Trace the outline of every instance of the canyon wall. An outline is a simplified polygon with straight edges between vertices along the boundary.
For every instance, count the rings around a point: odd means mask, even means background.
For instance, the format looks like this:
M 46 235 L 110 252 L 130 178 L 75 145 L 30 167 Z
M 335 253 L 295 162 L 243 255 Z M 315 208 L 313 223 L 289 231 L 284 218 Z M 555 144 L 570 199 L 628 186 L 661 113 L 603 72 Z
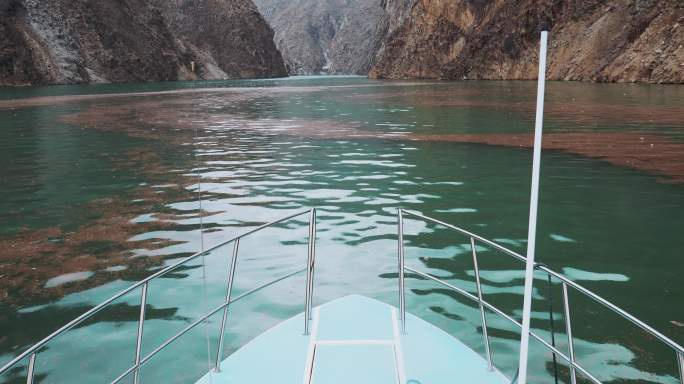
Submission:
M 112 1 L 90 0 L 3 0 L 0 6 L 0 85 L 28 85 L 178 80 L 271 77 L 286 76 L 284 61 L 273 42 L 273 32 L 250 0 L 122 0 Z
M 555 80 L 650 82 L 684 83 L 684 1 L 675 0 L 254 0 L 259 9 L 249 0 L 2 0 L 0 6 L 0 85 L 16 85 L 275 77 L 291 74 L 367 74 L 373 78 L 475 79 L 534 79 L 537 75 L 537 54 L 540 29 L 550 29 L 548 77 Z
M 290 74 L 302 75 L 323 74 L 367 74 L 374 62 L 375 55 L 384 37 L 386 23 L 381 21 L 385 14 L 384 0 L 254 0 L 275 31 L 275 41 L 278 48 L 282 53 Z
M 684 2 L 677 0 L 525 0 L 517 1 L 499 0 L 493 1 L 471 0 L 414 0 L 383 43 L 370 73 L 371 78 L 487 79 L 533 79 L 537 77 L 539 33 L 542 28 L 550 30 L 548 65 L 548 78 L 556 80 L 651 82 L 684 83 Z

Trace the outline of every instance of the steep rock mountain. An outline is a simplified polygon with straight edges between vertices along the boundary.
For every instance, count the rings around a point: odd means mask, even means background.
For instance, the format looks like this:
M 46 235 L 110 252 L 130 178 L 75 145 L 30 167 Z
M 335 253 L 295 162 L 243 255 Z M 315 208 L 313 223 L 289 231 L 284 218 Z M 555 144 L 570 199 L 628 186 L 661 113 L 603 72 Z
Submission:
M 374 62 L 374 57 L 384 37 L 386 25 L 382 20 L 385 14 L 384 5 L 385 0 L 254 0 L 275 31 L 275 41 L 285 60 L 290 74 L 317 74 L 321 73 L 342 74 L 366 74 Z
M 383 57 L 387 48 L 387 43 L 394 34 L 396 30 L 404 24 L 412 9 L 416 5 L 418 0 L 382 0 L 381 5 L 383 9 L 383 13 L 379 21 L 379 27 L 381 31 L 379 34 L 380 39 L 372 56 L 372 60 L 373 64 L 369 70 L 370 71 L 378 60 Z
M 550 32 L 548 75 L 551 79 L 601 81 L 684 82 L 684 3 L 677 0 L 523 0 L 519 1 L 445 0 L 416 0 L 398 26 L 389 34 L 369 75 L 376 78 L 506 79 L 536 79 L 539 35 L 540 28 L 548 28 Z
M 284 63 L 272 40 L 273 32 L 250 0 L 124 0 L 110 1 L 88 0 L 3 0 L 0 4 L 0 75 L 0 85 L 58 84 L 102 82 L 158 81 L 201 78 L 272 77 L 286 75 Z
M 276 49 L 273 39 L 274 34 L 251 0 L 199 0 L 156 0 L 157 5 L 161 8 L 172 32 L 181 39 L 203 66 L 204 78 L 252 78 L 282 76 L 286 75 L 281 53 Z

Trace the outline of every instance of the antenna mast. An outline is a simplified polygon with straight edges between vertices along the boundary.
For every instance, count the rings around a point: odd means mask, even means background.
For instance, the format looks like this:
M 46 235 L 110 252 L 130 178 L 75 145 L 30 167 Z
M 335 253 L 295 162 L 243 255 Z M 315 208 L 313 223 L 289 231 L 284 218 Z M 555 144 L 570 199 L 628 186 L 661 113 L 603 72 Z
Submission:
M 538 200 L 543 120 L 547 46 L 548 31 L 541 31 L 539 66 L 534 143 L 533 166 L 529 220 L 524 292 L 523 315 L 519 361 L 518 384 L 526 384 L 527 377 L 529 338 L 531 312 L 534 265 Z

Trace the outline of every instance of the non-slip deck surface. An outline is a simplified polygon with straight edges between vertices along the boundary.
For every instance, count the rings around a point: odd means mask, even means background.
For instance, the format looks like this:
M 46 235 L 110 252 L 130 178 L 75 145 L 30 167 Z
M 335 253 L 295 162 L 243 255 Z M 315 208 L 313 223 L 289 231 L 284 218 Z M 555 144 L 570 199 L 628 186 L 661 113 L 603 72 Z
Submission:
M 201 379 L 197 384 L 270 383 L 295 384 L 438 384 L 455 383 L 508 384 L 509 380 L 497 371 L 489 371 L 485 360 L 458 340 L 450 336 L 434 326 L 411 315 L 407 315 L 407 334 L 401 335 L 396 309 L 386 304 L 361 296 L 353 295 L 332 301 L 314 309 L 310 336 L 303 335 L 303 314 L 295 316 L 256 338 L 222 362 L 220 373 L 211 372 Z

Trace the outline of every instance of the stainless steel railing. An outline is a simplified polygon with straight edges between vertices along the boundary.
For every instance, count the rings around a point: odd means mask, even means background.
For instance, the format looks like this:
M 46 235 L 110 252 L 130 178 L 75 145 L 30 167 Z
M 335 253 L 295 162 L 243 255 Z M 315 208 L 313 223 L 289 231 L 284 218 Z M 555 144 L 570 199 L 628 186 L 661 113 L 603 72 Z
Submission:
M 133 383 L 138 384 L 140 380 L 139 375 L 140 369 L 143 365 L 168 346 L 185 334 L 217 313 L 223 311 L 219 337 L 218 351 L 214 365 L 214 370 L 219 371 L 222 358 L 225 328 L 228 320 L 229 306 L 256 292 L 302 272 L 307 271 L 305 291 L 305 316 L 304 333 L 309 334 L 309 322 L 311 318 L 313 298 L 315 259 L 316 217 L 316 209 L 313 208 L 297 212 L 274 221 L 264 224 L 177 262 L 157 272 L 106 300 L 60 328 L 28 349 L 0 368 L 0 379 L 6 373 L 28 357 L 26 384 L 32 384 L 34 380 L 36 363 L 41 349 L 56 338 L 94 316 L 118 299 L 139 288 L 141 292 L 140 309 L 135 349 L 135 357 L 134 364 L 110 383 L 116 384 L 133 374 Z M 228 272 L 226 298 L 223 303 L 190 324 L 158 346 L 147 355 L 142 356 L 142 343 L 147 303 L 147 293 L 150 282 L 169 273 L 193 260 L 231 243 L 233 244 L 230 268 Z M 309 213 L 309 225 L 307 259 L 306 267 L 277 278 L 232 298 L 233 284 L 238 257 L 239 245 L 241 239 L 267 228 Z
M 501 316 L 514 324 L 522 330 L 522 324 L 487 301 L 483 298 L 476 246 L 477 241 L 504 253 L 523 263 L 527 261 L 525 257 L 511 250 L 466 230 L 433 218 L 414 212 L 398 209 L 398 247 L 399 281 L 399 295 L 400 317 L 402 330 L 406 332 L 405 277 L 405 271 L 440 284 L 478 304 L 481 317 L 486 357 L 491 370 L 494 367 L 490 345 L 485 308 Z M 436 224 L 458 232 L 469 238 L 472 252 L 477 296 L 434 276 L 405 265 L 404 236 L 404 215 Z M 571 307 L 568 292 L 571 288 L 614 312 L 643 330 L 674 351 L 678 366 L 680 383 L 684 384 L 684 348 L 666 336 L 614 304 L 558 273 L 541 264 L 535 263 L 535 269 L 543 272 L 557 279 L 561 282 L 563 301 L 563 309 L 569 353 L 565 354 L 530 329 L 530 335 L 551 351 L 554 356 L 558 356 L 569 364 L 571 384 L 577 384 L 577 373 L 585 377 L 595 384 L 603 383 L 577 362 L 574 349 L 574 342 L 571 319 Z

